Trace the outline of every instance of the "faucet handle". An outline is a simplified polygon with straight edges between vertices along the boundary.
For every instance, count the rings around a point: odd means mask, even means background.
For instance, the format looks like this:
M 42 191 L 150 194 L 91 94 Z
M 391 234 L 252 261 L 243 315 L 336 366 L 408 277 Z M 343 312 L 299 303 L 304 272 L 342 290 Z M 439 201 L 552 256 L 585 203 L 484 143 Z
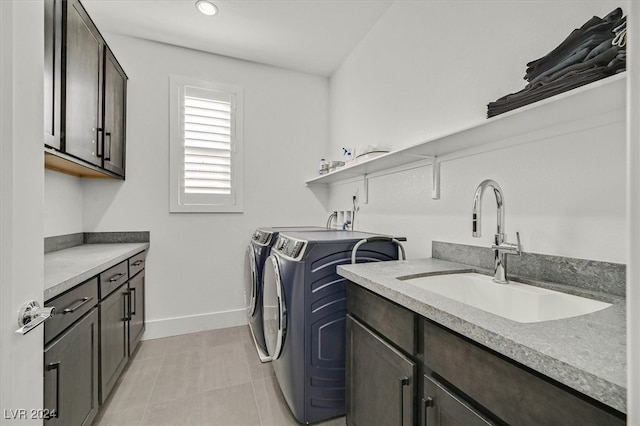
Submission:
M 492 245 L 491 248 L 500 252 L 510 254 L 521 255 L 522 251 L 521 243 L 520 239 L 519 232 L 516 232 L 517 244 L 510 243 L 506 242 L 500 242 L 502 243 Z

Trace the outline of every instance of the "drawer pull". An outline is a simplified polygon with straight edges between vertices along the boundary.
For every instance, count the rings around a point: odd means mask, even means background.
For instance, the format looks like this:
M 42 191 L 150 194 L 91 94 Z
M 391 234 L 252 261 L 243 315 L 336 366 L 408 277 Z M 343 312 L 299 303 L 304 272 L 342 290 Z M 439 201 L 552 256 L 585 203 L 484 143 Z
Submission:
M 89 296 L 82 298 L 79 302 L 79 303 L 74 306 L 63 310 L 63 314 L 66 314 L 73 313 L 78 309 L 90 301 L 93 300 L 93 297 L 87 297 Z
M 131 265 L 134 266 L 139 266 L 145 262 L 143 260 L 139 260 L 135 262 Z
M 108 282 L 115 282 L 119 280 L 119 279 L 125 275 L 124 273 L 117 273 L 108 280 Z

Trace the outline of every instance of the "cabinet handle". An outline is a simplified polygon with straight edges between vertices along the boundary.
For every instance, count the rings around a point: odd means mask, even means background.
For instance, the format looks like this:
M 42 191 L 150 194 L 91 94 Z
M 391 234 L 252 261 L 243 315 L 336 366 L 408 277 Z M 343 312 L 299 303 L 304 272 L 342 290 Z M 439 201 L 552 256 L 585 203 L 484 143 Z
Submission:
M 60 383 L 60 369 L 61 361 L 56 361 L 58 362 L 49 363 L 47 367 L 47 371 L 56 370 L 56 387 L 55 406 L 55 410 L 52 410 L 49 418 L 59 418 L 60 414 L 59 411 L 59 405 Z
M 108 149 L 106 143 L 105 144 L 105 153 L 104 160 L 106 161 L 110 161 L 111 151 L 111 132 L 105 132 L 105 138 L 109 137 L 109 140 Z
M 117 273 L 108 280 L 108 282 L 116 282 L 122 277 L 126 274 L 123 273 Z
M 408 385 L 409 385 L 409 378 L 406 376 L 399 378 L 399 391 L 400 411 L 399 409 L 400 420 L 398 424 L 401 426 L 404 424 L 404 387 Z
M 98 142 L 97 147 L 97 157 L 100 158 L 103 156 L 102 148 L 102 144 Z M 101 128 L 97 128 L 98 133 L 103 133 L 105 129 Z M 103 135 L 103 139 L 104 141 L 104 137 Z M 100 142 L 99 139 L 98 141 Z
M 125 304 L 125 310 L 124 321 L 131 321 L 132 318 L 131 313 L 131 292 L 132 291 L 128 290 L 123 293 L 126 299 L 124 302 Z
M 424 426 L 428 426 L 428 410 L 429 408 L 433 408 L 435 405 L 434 401 L 432 397 L 427 397 L 426 399 L 422 398 L 423 408 L 423 420 L 422 425 Z
M 144 263 L 144 261 L 143 260 L 139 260 L 135 262 L 131 265 L 134 266 L 138 266 Z
M 131 288 L 129 291 L 130 304 L 129 308 L 130 314 L 129 319 L 131 320 L 133 315 L 136 315 L 135 308 L 137 303 L 136 288 Z M 133 296 L 133 301 L 131 301 L 131 296 Z
M 82 306 L 92 300 L 93 300 L 93 297 L 88 297 L 88 296 L 81 299 L 78 304 L 74 306 L 69 308 L 65 308 L 62 313 L 65 314 L 73 313 Z

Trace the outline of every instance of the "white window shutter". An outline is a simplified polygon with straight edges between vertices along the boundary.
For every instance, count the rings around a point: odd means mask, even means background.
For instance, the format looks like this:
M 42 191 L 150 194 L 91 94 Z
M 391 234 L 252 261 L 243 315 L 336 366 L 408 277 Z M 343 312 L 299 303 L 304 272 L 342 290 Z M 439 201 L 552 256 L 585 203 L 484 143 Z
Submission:
M 214 92 L 206 93 L 201 89 L 186 88 L 184 102 L 184 190 L 186 194 L 213 194 L 230 195 L 232 186 L 231 164 L 232 140 L 232 110 L 230 100 L 220 100 L 222 94 Z
M 242 88 L 212 82 L 196 81 L 192 79 L 176 76 L 170 76 L 171 92 L 170 182 L 170 212 L 242 212 L 242 138 Z

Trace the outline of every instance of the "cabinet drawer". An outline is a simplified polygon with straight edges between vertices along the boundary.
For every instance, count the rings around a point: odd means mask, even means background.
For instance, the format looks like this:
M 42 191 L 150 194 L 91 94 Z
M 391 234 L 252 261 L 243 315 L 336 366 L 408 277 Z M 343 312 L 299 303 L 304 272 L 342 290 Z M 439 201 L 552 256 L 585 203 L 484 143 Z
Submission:
M 349 313 L 358 318 L 409 354 L 416 355 L 416 314 L 361 287 L 349 281 L 347 287 L 347 309 Z
M 45 344 L 49 342 L 95 306 L 98 301 L 98 279 L 94 278 L 86 282 L 77 286 L 71 290 L 46 302 L 45 307 L 55 307 L 56 311 L 54 316 L 45 322 L 44 337 L 45 335 Z
M 128 261 L 124 261 L 100 274 L 100 299 L 103 299 L 128 280 Z
M 424 362 L 426 366 L 455 387 L 508 424 L 537 426 L 538 425 L 624 425 L 623 414 L 610 412 L 591 403 L 587 397 L 582 397 L 538 376 L 527 369 L 459 336 L 428 321 L 424 321 Z
M 145 268 L 146 258 L 146 251 L 144 251 L 128 259 L 129 273 L 129 277 L 133 277 L 139 272 Z

